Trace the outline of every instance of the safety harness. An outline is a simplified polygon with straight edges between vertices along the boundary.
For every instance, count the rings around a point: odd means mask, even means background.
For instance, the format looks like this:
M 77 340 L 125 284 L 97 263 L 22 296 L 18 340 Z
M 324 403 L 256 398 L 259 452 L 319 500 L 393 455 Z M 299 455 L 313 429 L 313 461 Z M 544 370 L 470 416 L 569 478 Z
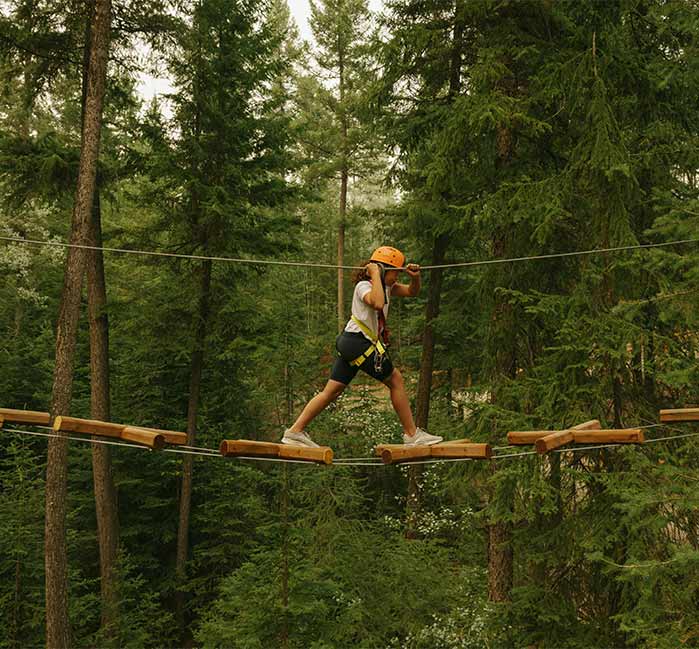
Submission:
M 376 351 L 376 354 L 374 359 L 375 371 L 381 373 L 386 351 L 386 338 L 382 342 L 381 337 L 386 334 L 385 317 L 382 309 L 378 311 L 378 317 L 379 331 L 375 333 L 361 320 L 352 314 L 351 319 L 372 342 L 371 346 L 362 354 L 350 362 L 351 365 L 359 367 Z

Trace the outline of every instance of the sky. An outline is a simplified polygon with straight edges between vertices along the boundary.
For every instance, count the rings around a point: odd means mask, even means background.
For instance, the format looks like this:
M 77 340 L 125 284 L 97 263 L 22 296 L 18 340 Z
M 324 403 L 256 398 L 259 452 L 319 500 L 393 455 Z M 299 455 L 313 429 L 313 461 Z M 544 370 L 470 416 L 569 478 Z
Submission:
M 309 23 L 310 15 L 310 7 L 309 0 L 287 0 L 291 14 L 295 21 L 298 27 L 300 37 L 305 40 L 312 41 L 313 38 Z M 160 95 L 171 91 L 172 89 L 168 79 L 153 77 L 143 74 L 139 85 L 138 90 L 146 103 L 150 101 L 155 95 Z M 369 0 L 369 7 L 374 11 L 378 11 L 383 4 L 382 0 Z
M 305 40 L 312 40 L 313 38 L 309 23 L 310 15 L 310 6 L 308 0 L 287 0 L 292 15 L 298 27 L 300 37 Z M 138 88 L 139 93 L 147 104 L 154 96 L 169 92 L 173 89 L 167 78 L 160 78 L 142 74 Z M 370 0 L 370 6 L 374 7 L 377 3 L 376 0 Z

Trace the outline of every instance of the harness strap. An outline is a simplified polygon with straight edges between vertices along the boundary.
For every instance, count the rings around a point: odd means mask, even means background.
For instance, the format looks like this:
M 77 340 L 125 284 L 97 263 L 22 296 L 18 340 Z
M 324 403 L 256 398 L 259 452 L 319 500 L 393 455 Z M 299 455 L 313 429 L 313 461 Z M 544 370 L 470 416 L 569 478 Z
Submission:
M 380 355 L 386 354 L 386 350 L 383 344 L 377 335 L 362 321 L 353 314 L 352 313 L 351 320 L 372 340 L 372 345 L 362 354 L 349 363 L 354 366 L 359 366 L 376 351 Z

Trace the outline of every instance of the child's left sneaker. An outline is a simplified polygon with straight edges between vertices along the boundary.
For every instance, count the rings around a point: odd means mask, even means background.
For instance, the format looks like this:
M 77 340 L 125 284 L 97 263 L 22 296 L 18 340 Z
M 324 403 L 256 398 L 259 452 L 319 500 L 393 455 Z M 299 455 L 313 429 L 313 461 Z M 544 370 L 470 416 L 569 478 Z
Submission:
M 286 429 L 280 443 L 289 445 L 302 446 L 315 448 L 319 448 L 319 445 L 314 442 L 308 435 L 306 432 L 293 432 L 288 429 Z
M 443 441 L 443 437 L 430 434 L 418 427 L 414 436 L 403 435 L 404 445 L 432 445 Z

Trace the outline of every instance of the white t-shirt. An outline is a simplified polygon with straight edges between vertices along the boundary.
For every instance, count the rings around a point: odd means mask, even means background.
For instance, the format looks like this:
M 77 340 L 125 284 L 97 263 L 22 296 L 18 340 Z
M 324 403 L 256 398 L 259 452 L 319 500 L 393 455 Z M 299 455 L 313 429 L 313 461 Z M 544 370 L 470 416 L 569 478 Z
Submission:
M 363 297 L 371 291 L 372 285 L 370 281 L 365 280 L 357 283 L 355 287 L 352 302 L 352 314 L 360 320 L 372 330 L 376 334 L 378 330 L 378 315 L 376 310 L 364 302 Z M 385 303 L 383 307 L 384 316 L 387 320 L 392 286 L 387 286 Z M 350 318 L 344 331 L 364 333 L 356 323 Z

